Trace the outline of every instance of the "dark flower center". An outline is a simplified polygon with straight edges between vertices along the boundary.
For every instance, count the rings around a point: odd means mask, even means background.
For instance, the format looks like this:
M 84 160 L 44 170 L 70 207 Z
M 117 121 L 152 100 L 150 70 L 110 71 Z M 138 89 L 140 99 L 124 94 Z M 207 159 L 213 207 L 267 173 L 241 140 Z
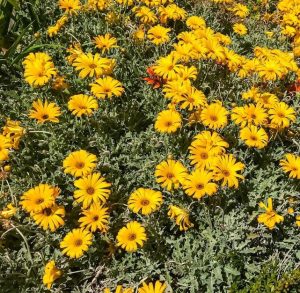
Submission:
M 136 235 L 137 234 L 132 233 L 128 235 L 128 239 L 131 241 L 133 241 L 137 238 Z
M 150 201 L 146 199 L 142 199 L 144 200 L 141 200 L 141 205 L 144 206 L 148 206 L 150 202 Z
M 51 208 L 46 208 L 43 210 L 43 214 L 47 216 L 49 216 L 53 213 L 52 212 Z
M 49 115 L 48 114 L 44 114 L 42 117 L 42 119 L 44 119 L 45 120 L 49 118 Z
M 92 187 L 88 187 L 86 191 L 89 195 L 93 195 L 95 193 L 95 189 Z
M 216 122 L 218 119 L 216 115 L 211 115 L 210 118 L 212 121 Z
M 76 164 L 76 168 L 81 169 L 84 167 L 84 163 L 82 162 L 77 162 Z
M 40 204 L 44 202 L 44 199 L 42 198 L 40 198 L 36 200 L 36 204 Z
M 74 243 L 74 245 L 78 247 L 82 245 L 82 243 L 83 243 L 81 239 L 76 239 Z

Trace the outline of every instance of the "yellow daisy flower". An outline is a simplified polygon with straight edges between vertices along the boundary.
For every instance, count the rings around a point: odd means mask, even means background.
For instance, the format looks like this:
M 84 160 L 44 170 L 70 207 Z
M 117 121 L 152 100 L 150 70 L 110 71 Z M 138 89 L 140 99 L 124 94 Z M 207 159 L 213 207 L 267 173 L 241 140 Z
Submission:
M 137 251 L 138 247 L 143 247 L 144 243 L 147 239 L 145 231 L 145 229 L 141 224 L 136 221 L 131 221 L 124 227 L 120 229 L 117 235 L 117 246 L 120 246 L 128 252 L 133 252 Z
M 142 188 L 139 188 L 133 192 L 130 196 L 128 202 L 128 206 L 134 213 L 138 213 L 140 211 L 143 215 L 147 215 L 159 209 L 163 201 L 162 192 L 149 189 Z
M 62 275 L 62 271 L 57 268 L 53 259 L 46 264 L 43 277 L 43 284 L 48 288 L 46 289 L 51 289 L 53 283 Z
M 68 103 L 68 109 L 73 112 L 71 113 L 77 117 L 81 117 L 83 115 L 85 115 L 90 116 L 93 112 L 94 110 L 98 109 L 98 104 L 96 99 L 90 96 L 82 94 L 77 94 L 79 95 L 74 95 L 70 97 L 70 99 Z
M 61 250 L 62 248 L 62 253 L 65 254 L 71 258 L 80 258 L 84 253 L 84 252 L 88 251 L 89 246 L 92 244 L 92 235 L 88 230 L 78 229 L 74 229 L 68 233 L 61 242 L 60 245 Z
M 33 102 L 32 106 L 33 108 L 29 113 L 29 117 L 37 120 L 37 123 L 42 124 L 45 122 L 49 121 L 51 122 L 58 123 L 59 121 L 58 117 L 62 114 L 61 113 L 60 109 L 55 103 L 51 102 L 49 103 L 46 99 L 44 103 L 39 98 L 38 100 Z

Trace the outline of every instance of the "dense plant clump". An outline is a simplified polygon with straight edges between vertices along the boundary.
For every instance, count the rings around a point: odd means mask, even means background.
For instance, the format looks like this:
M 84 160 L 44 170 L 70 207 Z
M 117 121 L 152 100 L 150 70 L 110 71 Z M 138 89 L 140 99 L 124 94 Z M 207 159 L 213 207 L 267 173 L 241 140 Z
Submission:
M 60 0 L 56 2 L 47 0 L 42 3 L 11 1 L 2 3 L 0 72 L 1 76 L 0 102 L 0 292 L 114 292 L 118 293 L 281 292 L 299 292 L 300 232 L 300 118 L 300 0 L 294 0 L 211 0 L 187 1 L 165 0 Z

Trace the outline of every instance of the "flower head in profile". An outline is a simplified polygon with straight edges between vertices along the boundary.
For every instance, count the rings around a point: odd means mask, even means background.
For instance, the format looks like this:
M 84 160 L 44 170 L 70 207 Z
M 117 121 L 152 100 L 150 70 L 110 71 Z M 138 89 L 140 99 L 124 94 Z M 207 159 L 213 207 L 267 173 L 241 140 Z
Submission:
M 91 230 L 89 231 L 94 232 L 98 230 L 104 233 L 108 230 L 108 220 L 109 216 L 108 212 L 108 208 L 102 206 L 98 203 L 93 203 L 89 208 L 82 211 L 82 215 L 79 219 L 80 227 L 86 229 Z
M 156 283 L 152 282 L 147 283 L 143 282 L 142 287 L 141 286 L 138 290 L 138 293 L 165 293 L 165 288 L 166 290 L 167 284 L 165 283 L 163 283 L 159 281 L 154 282 Z
M 128 202 L 128 207 L 135 213 L 141 212 L 143 215 L 147 215 L 159 209 L 163 201 L 162 192 L 149 189 L 142 188 L 139 188 L 133 192 L 130 196 Z
M 214 179 L 218 181 L 222 179 L 222 186 L 234 187 L 237 188 L 239 184 L 238 178 L 243 179 L 245 178 L 240 174 L 237 172 L 245 170 L 244 169 L 244 164 L 240 162 L 236 162 L 236 158 L 231 154 L 225 154 L 221 156 L 220 156 L 217 161 L 213 169 L 214 177 Z
M 128 252 L 133 252 L 137 251 L 138 247 L 143 247 L 144 243 L 145 242 L 147 238 L 146 236 L 145 229 L 141 224 L 136 221 L 131 221 L 124 227 L 120 229 L 117 235 L 117 245 L 123 248 L 124 249 Z
M 170 205 L 169 208 L 168 215 L 170 218 L 175 220 L 177 226 L 178 224 L 180 231 L 185 231 L 194 226 L 194 224 L 190 222 L 189 213 L 184 209 L 174 205 Z
M 291 154 L 285 154 L 285 159 L 280 160 L 280 165 L 284 172 L 289 173 L 289 177 L 291 178 L 295 178 L 300 179 L 300 156 L 298 156 Z
M 72 176 L 79 177 L 87 175 L 93 171 L 93 170 L 96 166 L 97 157 L 95 155 L 88 152 L 84 150 L 78 150 L 80 151 L 75 151 L 71 153 L 64 159 L 63 163 L 64 173 L 74 175 Z
M 88 251 L 89 247 L 92 243 L 92 235 L 88 230 L 78 229 L 74 229 L 68 233 L 61 242 L 60 245 L 61 250 L 62 248 L 62 253 L 65 254 L 71 258 L 80 258 L 84 253 L 84 252 Z
M 259 203 L 259 207 L 263 209 L 265 209 L 265 213 L 260 214 L 258 217 L 258 222 L 263 224 L 268 228 L 271 230 L 275 228 L 276 224 L 278 224 L 284 221 L 284 217 L 277 214 L 276 211 L 273 210 L 273 205 L 272 198 L 268 198 L 268 201 L 267 199 L 268 204 L 266 205 L 262 202 Z
M 78 188 L 74 192 L 74 197 L 77 202 L 82 204 L 84 209 L 88 208 L 91 204 L 95 203 L 100 204 L 104 204 L 109 196 L 111 192 L 110 190 L 111 184 L 105 181 L 105 177 L 102 177 L 100 173 L 93 173 L 78 179 L 74 181 L 74 186 Z
M 74 115 L 78 117 L 80 117 L 84 115 L 90 116 L 93 112 L 94 110 L 98 109 L 98 103 L 96 99 L 94 97 L 82 94 L 77 94 L 79 95 L 74 95 L 70 97 L 70 99 L 68 103 L 68 109 L 73 112 L 71 113 Z
M 175 110 L 171 109 L 169 110 L 165 110 L 159 113 L 156 119 L 155 124 L 154 126 L 156 131 L 163 133 L 171 133 L 176 132 L 178 128 L 180 128 L 182 123 L 182 119 L 180 113 Z
M 9 156 L 9 150 L 12 146 L 10 138 L 5 136 L 1 134 L 0 135 L 0 162 L 8 160 Z
M 183 165 L 181 162 L 170 159 L 167 160 L 162 162 L 156 166 L 155 174 L 156 180 L 157 183 L 161 184 L 162 187 L 168 189 L 166 190 L 178 189 L 181 183 L 182 184 L 183 183 L 185 178 L 187 174 L 187 170 Z
M 97 48 L 100 49 L 102 54 L 103 54 L 108 51 L 112 48 L 117 48 L 117 40 L 115 37 L 111 36 L 112 35 L 108 33 L 104 35 L 99 35 L 95 37 L 94 38 L 94 42 Z
M 11 203 L 10 203 L 1 211 L 0 212 L 0 218 L 9 219 L 13 217 L 17 212 L 17 208 Z
M 46 264 L 43 277 L 43 284 L 48 288 L 46 289 L 51 289 L 53 283 L 62 275 L 62 271 L 57 268 L 53 259 Z
M 62 114 L 61 113 L 60 109 L 55 103 L 51 102 L 49 103 L 47 100 L 43 103 L 39 98 L 38 100 L 33 102 L 32 106 L 33 108 L 29 113 L 29 117 L 38 121 L 36 122 L 41 124 L 49 121 L 51 122 L 58 123 L 59 121 L 58 117 Z

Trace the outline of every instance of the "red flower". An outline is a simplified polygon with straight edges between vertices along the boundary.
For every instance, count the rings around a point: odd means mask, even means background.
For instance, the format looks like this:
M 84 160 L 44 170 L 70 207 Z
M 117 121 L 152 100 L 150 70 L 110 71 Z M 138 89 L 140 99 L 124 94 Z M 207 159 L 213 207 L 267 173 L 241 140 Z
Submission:
M 300 92 L 300 78 L 296 80 L 294 84 L 289 85 L 288 90 L 287 88 L 288 92 L 294 92 L 296 92 L 294 93 Z
M 153 70 L 152 67 L 148 67 L 146 71 L 149 77 L 142 78 L 148 83 L 146 84 L 152 85 L 153 88 L 156 89 L 160 87 L 161 87 L 162 84 L 165 83 L 165 80 L 156 75 Z

